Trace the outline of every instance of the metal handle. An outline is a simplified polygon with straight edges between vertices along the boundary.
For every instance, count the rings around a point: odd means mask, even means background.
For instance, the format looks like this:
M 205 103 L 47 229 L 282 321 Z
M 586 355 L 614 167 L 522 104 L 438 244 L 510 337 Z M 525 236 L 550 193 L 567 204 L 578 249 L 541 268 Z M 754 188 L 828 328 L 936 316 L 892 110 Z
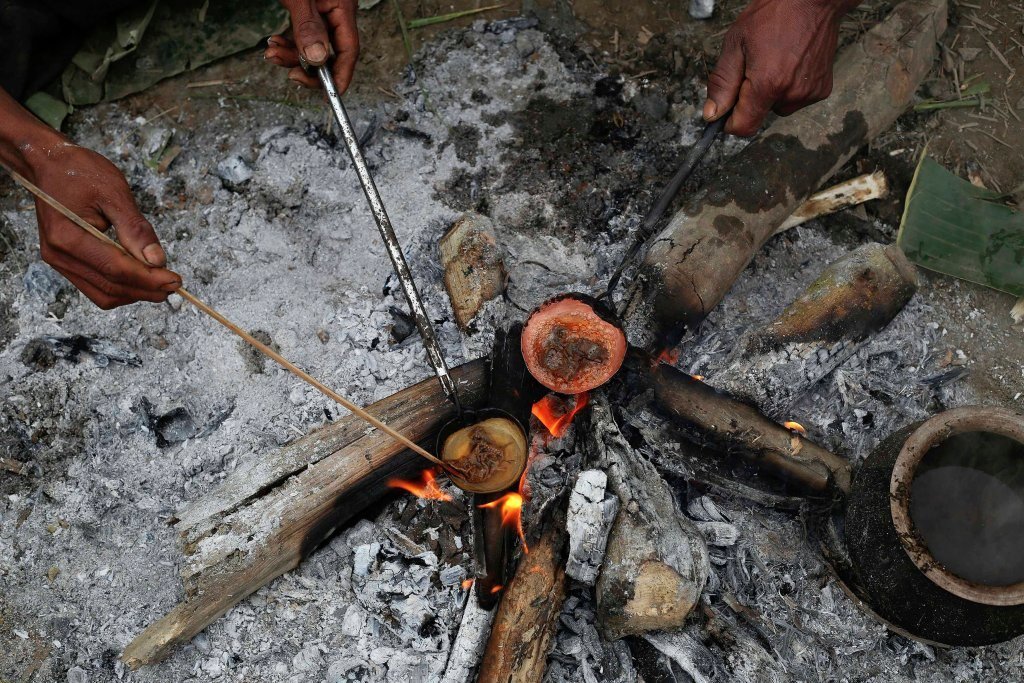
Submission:
M 428 316 L 416 287 L 409 267 L 382 201 L 360 149 L 354 129 L 327 66 L 320 66 L 317 71 L 357 174 L 392 263 L 412 312 L 413 318 L 421 336 L 430 362 L 446 395 L 455 405 L 461 415 L 462 409 L 455 383 L 451 376 Z

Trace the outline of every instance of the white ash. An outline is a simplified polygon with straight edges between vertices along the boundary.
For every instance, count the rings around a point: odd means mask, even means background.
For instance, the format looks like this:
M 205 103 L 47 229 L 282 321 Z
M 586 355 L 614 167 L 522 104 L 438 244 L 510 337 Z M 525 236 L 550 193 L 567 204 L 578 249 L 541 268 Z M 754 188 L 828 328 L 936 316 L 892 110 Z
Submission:
M 566 569 L 567 575 L 587 585 L 592 585 L 596 582 L 604 556 L 609 533 L 619 509 L 618 497 L 607 493 L 608 474 L 601 470 L 587 470 L 578 475 L 569 500 L 566 525 L 569 536 L 569 548 Z
M 0 263 L 0 291 L 18 293 L 0 327 L 0 455 L 30 463 L 32 476 L 0 476 L 0 678 L 19 680 L 33 656 L 41 656 L 36 681 L 414 681 L 440 678 L 462 619 L 464 591 L 449 581 L 463 562 L 447 563 L 426 546 L 437 541 L 426 528 L 410 538 L 422 554 L 384 532 L 408 502 L 405 497 L 338 535 L 299 566 L 245 600 L 160 665 L 128 673 L 116 658 L 128 641 L 182 598 L 174 532 L 166 523 L 177 509 L 212 489 L 243 458 L 252 458 L 344 413 L 318 393 L 298 392 L 298 382 L 269 362 L 255 371 L 229 335 L 181 301 L 101 313 L 37 261 L 34 215 L 21 194 L 0 198 L 0 227 L 17 235 L 16 249 Z M 391 307 L 405 308 L 345 153 L 324 135 L 326 112 L 225 100 L 218 123 L 193 132 L 166 121 L 152 132 L 115 103 L 76 112 L 74 139 L 111 157 L 126 172 L 189 288 L 244 327 L 266 332 L 287 357 L 362 405 L 431 375 L 416 337 L 390 343 Z M 599 74 L 588 60 L 567 65 L 542 33 L 505 22 L 491 30 L 455 32 L 427 47 L 417 62 L 418 82 L 394 86 L 402 101 L 349 102 L 358 132 L 368 135 L 366 154 L 452 364 L 489 352 L 493 325 L 504 318 L 501 302 L 489 302 L 471 335 L 463 337 L 453 323 L 437 264 L 436 241 L 460 212 L 485 199 L 508 253 L 511 301 L 526 309 L 567 288 L 593 292 L 602 286 L 650 200 L 649 187 L 701 128 L 694 106 L 673 102 L 665 121 L 640 120 L 635 147 L 605 151 L 600 176 L 590 223 L 568 213 L 564 177 L 532 177 L 527 170 L 541 158 L 507 119 L 541 93 L 575 116 L 586 115 Z M 737 542 L 713 548 L 707 601 L 740 605 L 755 614 L 790 680 L 839 680 L 871 673 L 877 681 L 1014 680 L 1024 676 L 1022 639 L 989 648 L 934 650 L 893 635 L 859 611 L 833 583 L 792 514 L 681 487 L 676 490 L 694 520 L 733 524 Z M 944 329 L 988 324 L 963 285 L 925 286 L 897 319 L 794 407 L 794 415 L 818 441 L 857 461 L 893 429 L 947 407 L 991 399 L 955 371 L 971 357 L 945 362 Z M 826 264 L 848 250 L 826 218 L 772 239 L 682 354 L 682 366 L 697 375 L 721 362 L 743 328 L 775 316 Z M 635 681 L 627 646 L 598 637 L 590 589 L 575 584 L 566 602 L 545 681 Z M 31 339 L 77 334 L 102 339 L 139 356 L 141 367 L 60 360 L 48 370 L 28 369 L 19 356 Z M 158 448 L 152 420 L 177 408 L 185 409 L 198 430 L 183 442 Z M 184 150 L 164 176 L 144 164 L 165 129 Z M 572 469 L 556 453 L 537 463 L 535 478 L 550 491 L 560 490 Z M 731 681 L 727 649 L 707 648 L 693 675 Z M 607 189 L 618 175 L 638 190 L 622 203 Z M 1024 390 L 1020 359 L 997 380 Z M 630 80 L 620 104 L 629 109 L 648 84 Z M 731 139 L 709 155 L 709 167 L 744 144 Z M 479 131 L 476 153 L 461 146 L 456 129 Z M 406 533 L 431 516 L 430 506 L 415 504 Z M 696 512 L 697 493 L 711 500 L 723 519 Z M 430 144 L 390 131 L 385 122 L 425 133 Z M 218 167 L 252 172 L 220 178 Z M 580 139 L 580 159 L 597 143 Z M 692 101 L 700 89 L 683 83 Z

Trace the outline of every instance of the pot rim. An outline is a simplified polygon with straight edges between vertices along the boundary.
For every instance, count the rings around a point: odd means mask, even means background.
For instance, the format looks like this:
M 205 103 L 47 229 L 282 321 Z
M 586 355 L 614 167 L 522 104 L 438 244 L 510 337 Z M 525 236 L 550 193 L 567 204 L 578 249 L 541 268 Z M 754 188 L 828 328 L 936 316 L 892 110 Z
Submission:
M 914 527 L 909 511 L 911 484 L 918 466 L 932 447 L 956 434 L 967 432 L 982 431 L 998 434 L 1024 443 L 1024 413 L 996 406 L 974 406 L 949 410 L 930 418 L 913 431 L 904 443 L 894 465 L 890 481 L 890 506 L 893 523 L 901 545 L 912 561 L 927 578 L 944 590 L 969 601 L 992 606 L 1012 606 L 1024 604 L 1024 582 L 1002 586 L 986 585 L 967 580 L 946 569 L 931 553 Z

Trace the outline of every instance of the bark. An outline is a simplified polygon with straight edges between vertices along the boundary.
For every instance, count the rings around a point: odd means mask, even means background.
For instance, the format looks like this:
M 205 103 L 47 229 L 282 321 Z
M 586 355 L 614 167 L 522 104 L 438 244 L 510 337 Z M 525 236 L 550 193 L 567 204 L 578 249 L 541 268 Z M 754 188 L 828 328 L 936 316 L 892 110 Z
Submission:
M 809 221 L 871 200 L 885 197 L 888 193 L 888 182 L 882 170 L 856 177 L 833 186 L 814 194 L 806 201 L 784 222 L 776 229 L 775 235 Z
M 917 289 L 917 272 L 896 246 L 870 243 L 858 248 L 826 268 L 810 286 L 772 322 L 743 336 L 723 371 L 709 378 L 709 384 L 734 396 L 757 405 L 768 417 L 777 420 L 792 419 L 791 407 L 806 391 L 853 355 L 868 336 L 885 327 L 908 302 Z
M 692 330 L 719 303 L 757 251 L 778 227 L 862 146 L 889 127 L 910 106 L 916 88 L 928 72 L 936 54 L 936 41 L 946 28 L 947 0 L 905 0 L 881 23 L 842 53 L 834 70 L 834 91 L 830 98 L 789 117 L 778 119 L 757 139 L 725 164 L 719 173 L 684 210 L 678 212 L 652 244 L 627 300 L 628 331 L 633 344 L 656 352 L 675 345 L 687 329 Z
M 185 561 L 182 571 L 187 598 L 133 640 L 121 657 L 132 669 L 159 661 L 247 596 L 295 566 L 348 519 L 390 492 L 386 482 L 393 476 L 410 476 L 422 469 L 425 462 L 386 435 L 369 429 L 362 421 L 350 416 L 312 433 L 266 458 L 267 466 L 254 465 L 238 471 L 216 492 L 179 515 Z M 394 428 L 433 450 L 436 430 L 454 416 L 454 409 L 434 377 L 369 406 L 369 410 Z M 485 365 L 481 359 L 455 368 L 452 373 L 466 405 L 478 403 L 484 394 Z
M 564 566 L 565 530 L 562 521 L 552 521 L 540 539 L 521 560 L 513 580 L 504 592 L 494 620 L 491 635 L 484 652 L 478 683 L 535 683 L 542 680 L 566 592 Z

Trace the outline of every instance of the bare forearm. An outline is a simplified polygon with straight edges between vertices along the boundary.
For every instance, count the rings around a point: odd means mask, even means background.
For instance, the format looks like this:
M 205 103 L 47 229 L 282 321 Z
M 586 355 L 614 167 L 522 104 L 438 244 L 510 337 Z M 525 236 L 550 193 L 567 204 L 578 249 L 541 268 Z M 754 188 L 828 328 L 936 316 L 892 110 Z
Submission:
M 29 178 L 34 180 L 33 162 L 54 146 L 66 143 L 66 138 L 38 119 L 16 101 L 4 90 L 0 88 L 0 118 L 3 122 L 0 132 L 0 161 Z

